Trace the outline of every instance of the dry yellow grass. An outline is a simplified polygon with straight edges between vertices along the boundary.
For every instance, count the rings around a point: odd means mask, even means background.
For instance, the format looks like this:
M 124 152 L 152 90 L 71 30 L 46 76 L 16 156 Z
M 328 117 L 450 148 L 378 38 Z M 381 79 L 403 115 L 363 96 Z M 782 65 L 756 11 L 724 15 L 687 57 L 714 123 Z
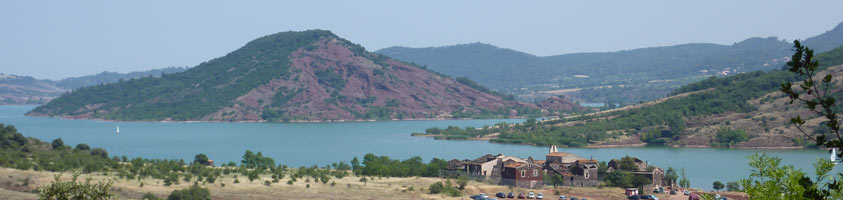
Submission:
M 474 181 L 469 182 L 462 197 L 450 197 L 439 194 L 429 194 L 426 190 L 432 183 L 447 180 L 440 178 L 410 177 L 406 178 L 374 178 L 366 177 L 372 180 L 365 183 L 359 181 L 360 177 L 351 176 L 340 179 L 330 179 L 337 183 L 332 187 L 330 181 L 326 184 L 310 179 L 309 183 L 305 177 L 291 185 L 287 185 L 288 176 L 276 183 L 266 186 L 263 181 L 272 180 L 267 174 L 252 182 L 242 176 L 237 177 L 240 183 L 233 183 L 235 179 L 233 175 L 226 175 L 217 179 L 215 183 L 198 183 L 204 187 L 210 189 L 213 199 L 465 199 L 472 194 L 485 193 L 491 195 L 500 192 L 526 193 L 532 191 L 544 194 L 546 199 L 555 199 L 559 196 L 553 194 L 557 191 L 566 196 L 586 197 L 594 200 L 610 199 L 624 199 L 623 190 L 618 188 L 577 188 L 565 187 L 553 188 L 549 186 L 542 189 L 513 188 Z M 57 173 L 0 168 L 0 199 L 37 199 L 37 195 L 33 192 L 37 187 L 49 184 Z M 152 193 L 161 198 L 165 198 L 173 190 L 186 188 L 193 184 L 182 182 L 178 185 L 164 186 L 163 181 L 156 179 L 133 180 L 119 179 L 111 174 L 94 173 L 81 175 L 80 179 L 90 178 L 94 181 L 113 180 L 113 190 L 120 195 L 120 199 L 138 199 L 146 192 Z M 69 173 L 64 173 L 61 178 L 68 181 L 73 175 Z

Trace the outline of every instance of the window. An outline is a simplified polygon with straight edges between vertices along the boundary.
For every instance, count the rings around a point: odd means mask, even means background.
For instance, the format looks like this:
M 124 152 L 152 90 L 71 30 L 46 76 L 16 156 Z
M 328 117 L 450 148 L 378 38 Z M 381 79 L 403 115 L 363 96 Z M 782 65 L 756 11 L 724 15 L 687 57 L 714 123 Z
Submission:
M 534 169 L 533 172 L 533 177 L 538 177 L 539 176 L 538 171 L 539 170 Z
M 526 171 L 525 170 L 521 170 L 521 177 L 526 177 Z

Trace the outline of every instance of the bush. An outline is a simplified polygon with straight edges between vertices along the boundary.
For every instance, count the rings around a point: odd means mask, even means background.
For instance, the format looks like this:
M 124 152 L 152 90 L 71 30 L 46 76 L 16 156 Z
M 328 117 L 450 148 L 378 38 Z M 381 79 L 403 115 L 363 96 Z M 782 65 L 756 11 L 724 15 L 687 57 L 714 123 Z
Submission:
M 196 154 L 193 163 L 196 163 L 204 165 L 210 165 L 209 159 L 207 155 L 203 154 Z
M 52 141 L 52 147 L 53 149 L 57 149 L 63 147 L 64 145 L 64 144 L 61 138 L 57 138 Z
M 195 184 L 194 185 L 186 189 L 179 190 L 175 190 L 168 196 L 168 200 L 210 200 L 211 198 L 209 190 L 207 188 L 203 188 Z
M 89 153 L 93 156 L 96 156 L 101 157 L 105 159 L 108 159 L 108 153 L 105 149 L 101 148 L 95 148 Z
M 119 197 L 111 191 L 112 182 L 105 182 L 91 183 L 91 179 L 89 178 L 84 182 L 77 182 L 78 174 L 74 174 L 70 182 L 60 181 L 61 174 L 55 176 L 52 183 L 38 188 L 37 191 L 40 199 L 118 199 Z
M 728 127 L 720 127 L 716 133 L 716 137 L 718 142 L 722 144 L 732 145 L 745 141 L 747 141 L 749 138 L 748 134 L 744 131 L 739 129 L 735 130 L 732 129 Z
M 145 193 L 144 193 L 141 199 L 146 200 L 160 200 L 160 198 L 159 198 L 153 194 L 149 192 Z
M 456 188 L 452 186 L 451 180 L 447 180 L 445 184 L 441 183 L 443 182 L 438 182 L 434 183 L 429 186 L 429 193 L 432 194 L 441 194 L 439 193 L 450 195 L 448 196 L 456 197 L 461 196 L 461 192 Z

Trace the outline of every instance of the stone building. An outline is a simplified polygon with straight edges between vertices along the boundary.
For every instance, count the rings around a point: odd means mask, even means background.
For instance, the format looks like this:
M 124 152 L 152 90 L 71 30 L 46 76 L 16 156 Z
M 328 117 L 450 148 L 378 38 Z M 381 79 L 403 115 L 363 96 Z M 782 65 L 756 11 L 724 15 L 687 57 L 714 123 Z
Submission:
M 521 162 L 509 161 L 504 164 L 504 169 L 502 175 L 501 184 L 509 185 L 513 185 L 517 187 L 530 188 L 537 188 L 543 186 L 543 173 L 542 166 L 527 162 Z
M 599 185 L 598 174 L 598 166 L 599 164 L 597 160 L 590 159 L 586 159 L 570 153 L 558 152 L 556 145 L 552 145 L 549 151 L 546 155 L 546 160 L 543 166 L 544 170 L 549 177 L 555 174 L 561 175 L 563 178 L 563 185 L 567 186 L 590 187 Z

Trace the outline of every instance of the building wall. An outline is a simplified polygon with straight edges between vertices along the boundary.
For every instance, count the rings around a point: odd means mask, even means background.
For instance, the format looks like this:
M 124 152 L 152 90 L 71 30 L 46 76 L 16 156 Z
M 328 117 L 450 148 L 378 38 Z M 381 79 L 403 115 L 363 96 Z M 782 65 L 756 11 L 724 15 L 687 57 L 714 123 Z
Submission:
M 543 174 L 543 171 L 540 166 L 534 165 L 528 165 L 517 168 L 513 168 L 509 167 L 505 168 L 502 175 L 501 184 L 512 185 L 517 187 L 530 188 L 537 188 L 543 186 L 543 182 L 542 178 Z M 522 169 L 525 172 L 523 177 L 521 173 Z

